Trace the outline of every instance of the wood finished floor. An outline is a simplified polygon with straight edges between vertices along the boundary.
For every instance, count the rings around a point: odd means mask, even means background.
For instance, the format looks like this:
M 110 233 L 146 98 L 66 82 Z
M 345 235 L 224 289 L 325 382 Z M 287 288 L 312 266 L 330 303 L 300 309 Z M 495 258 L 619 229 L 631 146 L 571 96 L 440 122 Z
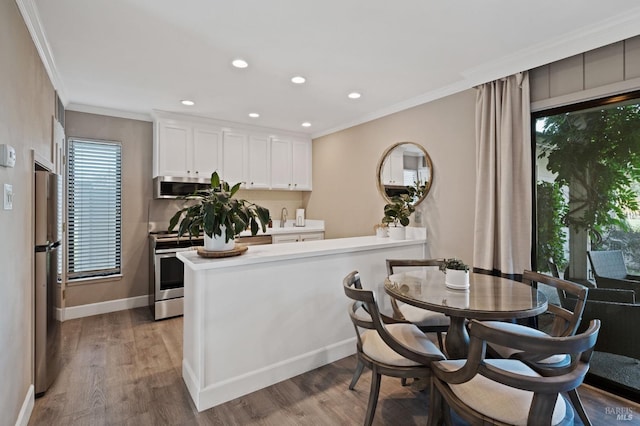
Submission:
M 356 361 L 352 356 L 200 413 L 195 409 L 181 376 L 182 338 L 182 317 L 155 322 L 146 307 L 68 321 L 63 324 L 63 370 L 51 389 L 41 398 L 36 399 L 29 425 L 275 425 L 361 425 L 366 409 L 371 374 L 365 370 L 354 392 L 347 387 Z M 374 425 L 410 425 L 427 424 L 428 393 L 401 386 L 398 379 L 383 378 Z M 579 390 L 594 425 L 625 424 L 640 424 L 640 405 L 583 385 Z M 632 421 L 618 421 L 610 411 L 632 409 Z

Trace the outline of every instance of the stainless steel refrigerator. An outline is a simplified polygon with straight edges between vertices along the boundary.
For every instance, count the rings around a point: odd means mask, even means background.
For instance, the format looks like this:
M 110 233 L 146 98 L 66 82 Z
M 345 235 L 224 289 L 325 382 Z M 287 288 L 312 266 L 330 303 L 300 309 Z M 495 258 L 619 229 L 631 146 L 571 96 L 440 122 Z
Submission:
M 41 396 L 52 384 L 59 372 L 61 365 L 60 347 L 61 341 L 61 323 L 56 314 L 56 309 L 59 305 L 58 284 L 58 271 L 59 253 L 61 241 L 61 223 L 59 219 L 59 214 L 61 187 L 61 176 L 45 171 L 35 171 L 34 201 L 35 217 L 35 287 L 34 291 L 35 301 L 35 390 L 36 396 Z

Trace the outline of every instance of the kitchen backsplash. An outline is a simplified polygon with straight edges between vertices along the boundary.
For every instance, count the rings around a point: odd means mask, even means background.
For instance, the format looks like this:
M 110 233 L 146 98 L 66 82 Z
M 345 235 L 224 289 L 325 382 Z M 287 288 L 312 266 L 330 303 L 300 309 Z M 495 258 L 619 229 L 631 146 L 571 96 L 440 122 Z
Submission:
M 303 192 L 297 191 L 281 191 L 241 190 L 234 197 L 247 200 L 269 209 L 272 219 L 280 219 L 281 211 L 284 206 L 288 212 L 288 219 L 295 219 L 295 213 L 297 208 L 307 208 L 303 203 Z M 177 210 L 179 210 L 188 201 L 169 199 L 150 199 L 148 212 L 149 222 L 168 224 L 169 220 Z

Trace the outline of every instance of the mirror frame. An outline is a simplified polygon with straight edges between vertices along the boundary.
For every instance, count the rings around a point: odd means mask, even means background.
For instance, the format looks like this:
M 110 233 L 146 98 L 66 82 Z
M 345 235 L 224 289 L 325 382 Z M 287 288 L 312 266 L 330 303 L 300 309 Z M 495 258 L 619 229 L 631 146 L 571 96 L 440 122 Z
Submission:
M 387 148 L 382 155 L 378 163 L 377 168 L 376 180 L 378 189 L 383 198 L 388 203 L 392 202 L 386 192 L 382 180 L 383 169 L 385 162 L 393 150 L 402 145 L 412 145 L 421 150 L 424 155 L 426 163 L 430 171 L 430 178 L 427 183 L 425 190 L 421 198 L 414 203 L 414 206 L 417 206 L 424 201 L 432 186 L 434 177 L 434 173 L 433 164 L 429 154 L 423 146 L 417 143 L 408 141 L 398 142 Z

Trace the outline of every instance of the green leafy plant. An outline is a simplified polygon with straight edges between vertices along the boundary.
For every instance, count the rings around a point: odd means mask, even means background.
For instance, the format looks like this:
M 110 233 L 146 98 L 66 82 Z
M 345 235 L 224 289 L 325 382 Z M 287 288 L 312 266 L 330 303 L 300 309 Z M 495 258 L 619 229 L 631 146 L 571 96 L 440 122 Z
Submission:
M 586 230 L 596 244 L 600 239 L 602 232 L 607 226 L 617 226 L 623 229 L 629 229 L 626 217 L 628 211 L 638 211 L 638 195 L 632 185 L 640 179 L 640 127 L 638 123 L 640 116 L 640 105 L 635 104 L 603 109 L 588 110 L 578 113 L 567 113 L 544 118 L 544 128 L 538 134 L 536 139 L 541 150 L 539 158 L 547 157 L 548 163 L 547 169 L 557 175 L 556 180 L 560 185 L 569 187 L 569 208 L 563 213 L 562 220 L 565 225 L 577 230 Z
M 537 184 L 536 207 L 537 213 L 536 217 L 537 229 L 537 249 L 536 253 L 538 270 L 543 272 L 548 269 L 548 259 L 552 258 L 560 270 L 564 269 L 566 265 L 566 261 L 564 255 L 564 247 L 566 243 L 566 238 L 563 219 L 569 209 L 559 184 L 555 182 L 539 181 Z
M 244 230 L 250 229 L 252 235 L 256 234 L 259 229 L 266 233 L 266 226 L 270 219 L 270 214 L 268 209 L 242 199 L 232 198 L 240 188 L 241 182 L 230 187 L 228 183 L 221 180 L 216 171 L 211 176 L 211 184 L 210 188 L 195 193 L 186 198 L 195 200 L 195 204 L 181 209 L 175 213 L 170 220 L 169 231 L 173 230 L 177 225 L 179 235 L 199 236 L 201 231 L 210 237 L 222 235 L 222 227 L 225 226 L 225 242 L 229 241 Z
M 408 226 L 410 222 L 409 216 L 415 211 L 415 208 L 411 202 L 411 197 L 407 194 L 402 194 L 391 197 L 391 202 L 385 205 L 384 210 L 384 216 L 382 219 L 382 224 L 393 224 L 393 226 Z
M 384 216 L 382 220 L 382 224 L 392 224 L 395 226 L 408 226 L 410 222 L 410 216 L 415 210 L 415 204 L 422 196 L 426 189 L 426 185 L 415 182 L 413 186 L 406 186 L 407 190 L 406 193 L 393 196 L 390 199 L 391 202 L 386 204 L 384 208 Z
M 462 260 L 455 258 L 451 258 L 449 259 L 444 259 L 444 263 L 440 266 L 440 270 L 446 273 L 446 269 L 456 270 L 469 271 L 469 266 L 465 264 Z

